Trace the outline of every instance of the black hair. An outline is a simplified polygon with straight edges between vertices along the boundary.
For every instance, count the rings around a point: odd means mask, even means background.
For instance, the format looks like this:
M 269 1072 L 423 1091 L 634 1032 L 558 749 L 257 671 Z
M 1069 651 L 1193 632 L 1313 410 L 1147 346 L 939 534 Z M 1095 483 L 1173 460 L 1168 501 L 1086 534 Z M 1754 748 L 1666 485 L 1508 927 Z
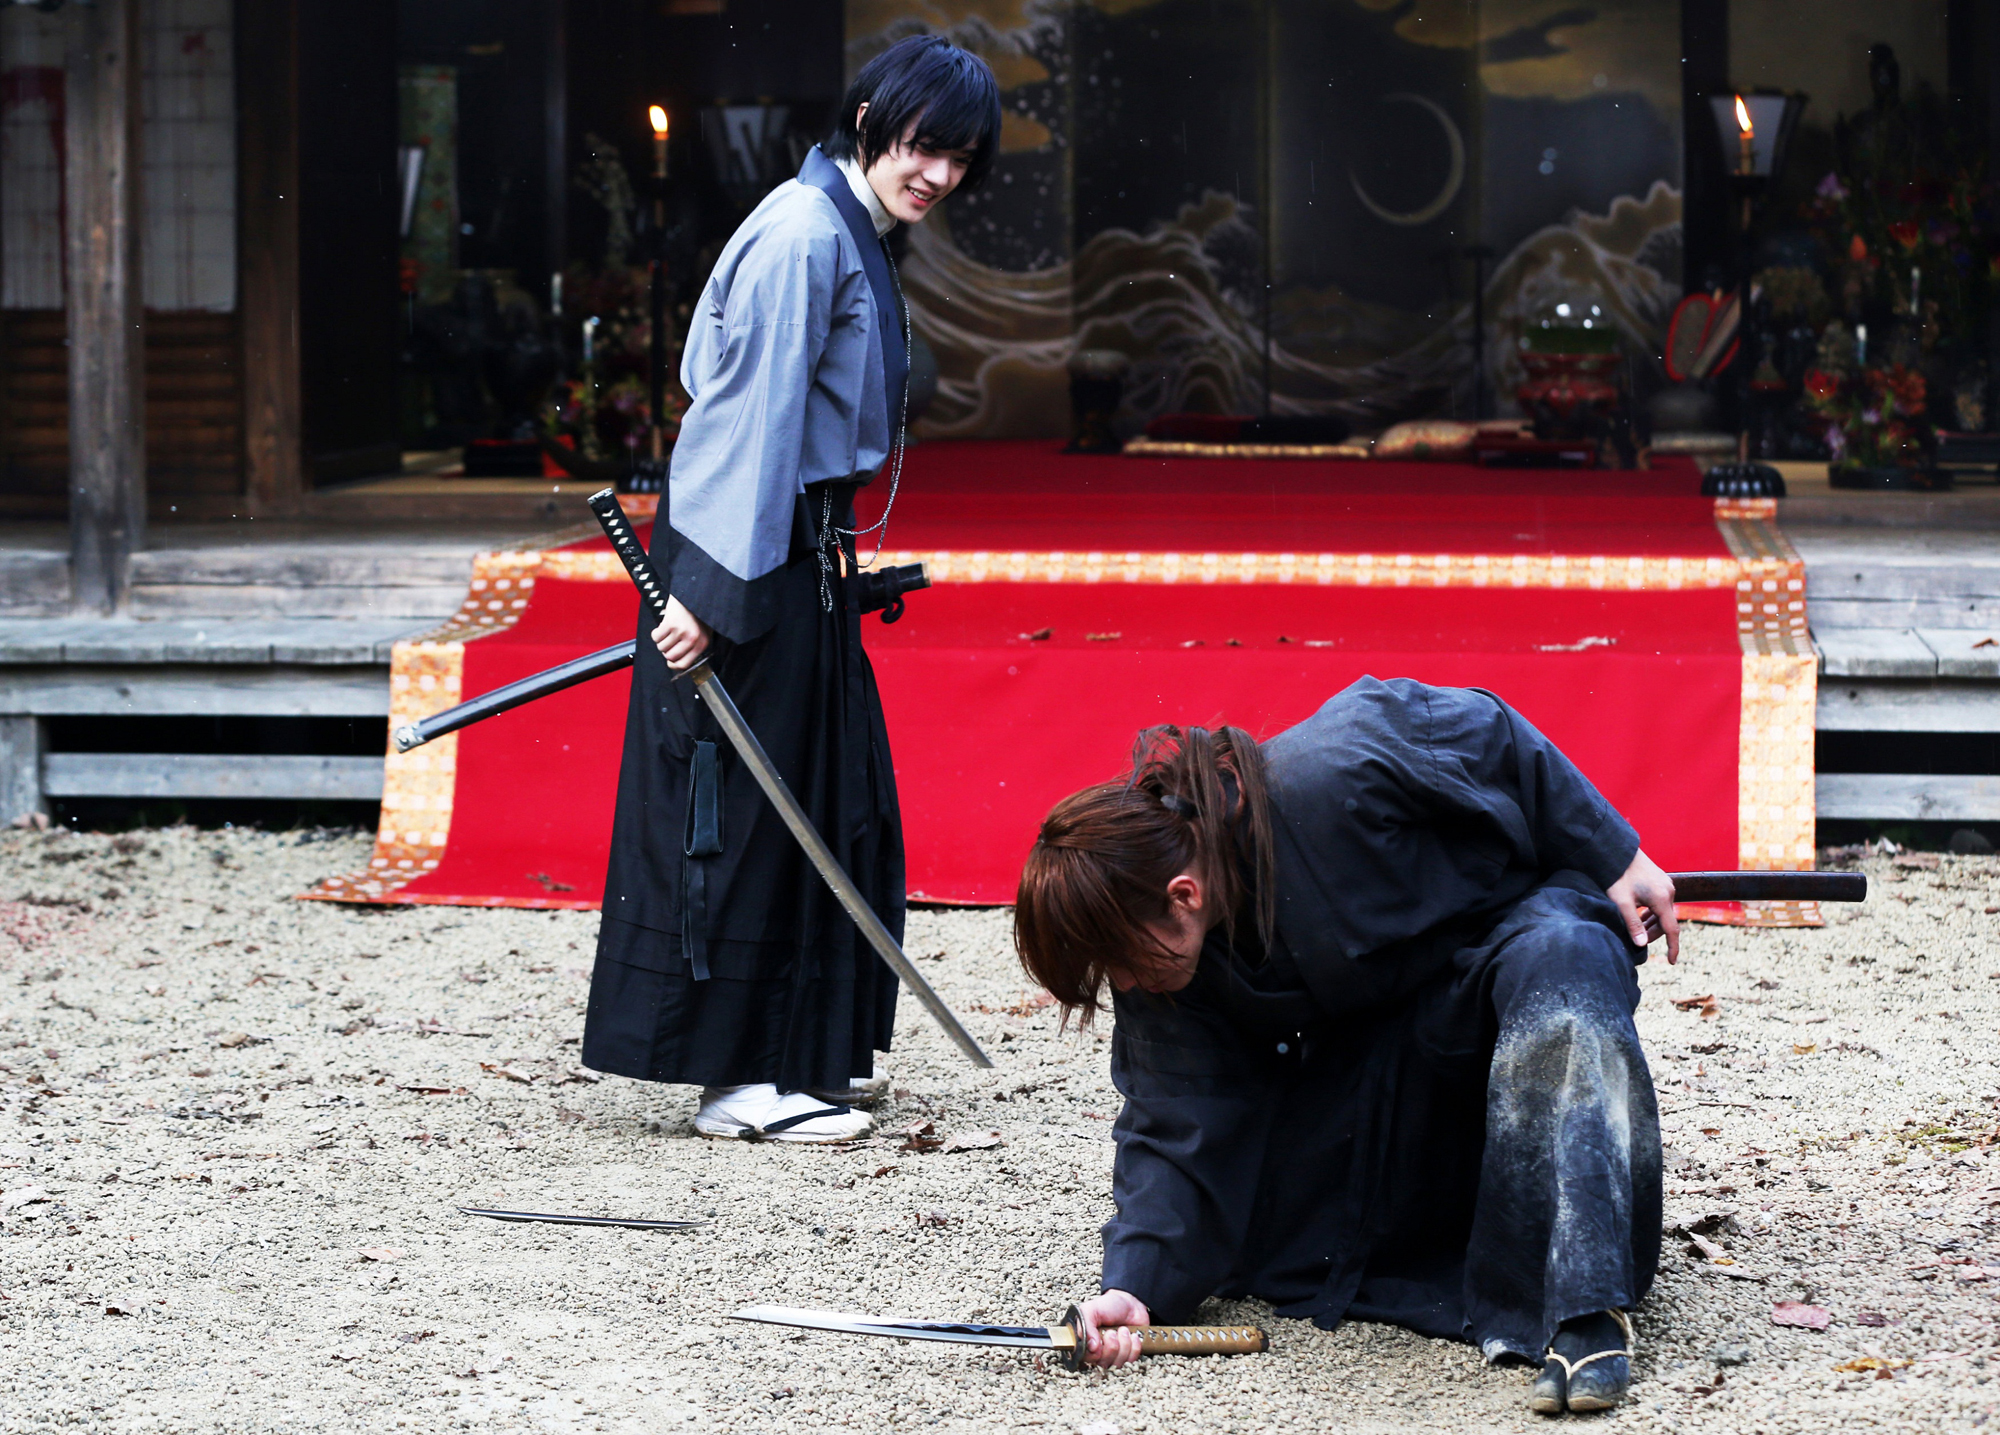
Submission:
M 868 62 L 852 82 L 823 150 L 836 161 L 854 156 L 865 171 L 901 140 L 914 122 L 913 143 L 935 151 L 971 150 L 972 156 L 958 190 L 976 190 L 989 174 L 997 153 L 1001 118 L 1000 87 L 985 60 L 936 36 L 918 35 L 901 40 Z M 856 114 L 863 102 L 870 107 L 857 127 Z

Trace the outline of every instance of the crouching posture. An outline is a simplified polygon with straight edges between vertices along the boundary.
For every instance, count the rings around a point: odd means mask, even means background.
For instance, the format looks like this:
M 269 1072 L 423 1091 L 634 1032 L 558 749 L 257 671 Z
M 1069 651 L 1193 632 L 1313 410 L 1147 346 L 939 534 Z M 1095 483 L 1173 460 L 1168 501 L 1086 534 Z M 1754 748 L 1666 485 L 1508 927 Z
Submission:
M 1671 880 L 1640 851 L 1637 833 L 1541 733 L 1487 692 L 1364 679 L 1261 748 L 1239 729 L 1155 728 L 1141 735 L 1130 777 L 1072 794 L 1046 818 L 1021 879 L 1015 926 L 1023 965 L 1086 1022 L 1113 988 L 1112 1077 L 1125 1102 L 1116 1125 L 1115 1216 L 1104 1228 L 1103 1293 L 1084 1306 L 1094 1364 L 1121 1365 L 1137 1355 L 1136 1326 L 1187 1319 L 1208 1295 L 1255 1296 L 1330 1330 L 1346 1317 L 1391 1322 L 1539 1366 L 1529 1404 L 1545 1414 L 1606 1409 L 1627 1393 L 1633 1306 L 1651 1286 L 1660 1245 L 1661 1157 L 1654 1091 L 1632 1020 L 1647 943 L 1662 934 L 1677 957 Z

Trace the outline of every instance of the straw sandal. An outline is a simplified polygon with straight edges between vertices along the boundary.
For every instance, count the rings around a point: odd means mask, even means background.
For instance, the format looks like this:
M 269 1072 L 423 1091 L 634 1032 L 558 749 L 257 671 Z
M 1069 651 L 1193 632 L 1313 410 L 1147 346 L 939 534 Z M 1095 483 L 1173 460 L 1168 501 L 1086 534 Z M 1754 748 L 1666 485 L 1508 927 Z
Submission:
M 1636 1349 L 1632 1323 L 1622 1310 L 1613 1309 L 1605 1311 L 1624 1334 L 1624 1349 L 1599 1351 L 1572 1361 L 1557 1352 L 1552 1344 L 1546 1352 L 1543 1370 L 1532 1385 L 1529 1401 L 1530 1409 L 1539 1414 L 1586 1413 L 1609 1409 L 1622 1402 L 1630 1387 L 1630 1360 Z

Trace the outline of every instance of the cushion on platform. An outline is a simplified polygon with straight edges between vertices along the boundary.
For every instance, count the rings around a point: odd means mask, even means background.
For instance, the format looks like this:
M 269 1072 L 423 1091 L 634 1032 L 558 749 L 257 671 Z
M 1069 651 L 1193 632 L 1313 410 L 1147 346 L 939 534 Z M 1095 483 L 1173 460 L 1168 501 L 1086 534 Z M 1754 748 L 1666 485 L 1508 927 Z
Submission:
M 1376 459 L 1445 461 L 1470 458 L 1478 427 L 1474 424 L 1443 420 L 1423 420 L 1398 424 L 1384 432 L 1376 441 L 1373 452 Z

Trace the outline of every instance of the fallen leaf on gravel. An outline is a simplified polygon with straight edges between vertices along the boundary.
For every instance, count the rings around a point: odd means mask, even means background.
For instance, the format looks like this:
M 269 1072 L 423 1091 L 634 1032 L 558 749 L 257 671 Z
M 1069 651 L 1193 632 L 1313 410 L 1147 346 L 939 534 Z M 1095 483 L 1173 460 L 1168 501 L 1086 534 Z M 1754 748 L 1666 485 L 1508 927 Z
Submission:
M 586 1119 L 583 1113 L 565 1108 L 558 1107 L 555 1114 L 560 1123 L 569 1124 L 581 1123 Z
M 934 1122 L 919 1119 L 891 1134 L 911 1138 L 934 1134 Z
M 999 1132 L 972 1132 L 955 1134 L 946 1139 L 941 1148 L 944 1153 L 973 1150 L 983 1150 L 995 1148 L 1003 1144 Z
M 529 1084 L 535 1080 L 534 1076 L 511 1067 L 494 1063 L 480 1062 L 480 1069 L 487 1074 L 497 1076 L 516 1083 Z
M 871 1175 L 871 1179 L 882 1177 L 897 1171 L 898 1167 L 894 1165 L 884 1165 L 876 1169 Z
M 943 1211 L 938 1209 L 932 1209 L 917 1212 L 916 1223 L 921 1226 L 928 1225 L 941 1227 L 949 1224 L 951 1218 Z
M 1859 1313 L 1854 1320 L 1857 1325 L 1872 1327 L 1886 1327 L 1889 1322 L 1887 1317 L 1879 1312 L 1868 1311 Z
M 1700 996 L 1674 1000 L 1672 1005 L 1681 1011 L 1698 1011 L 1703 1019 L 1713 1019 L 1719 1016 L 1719 1007 L 1713 993 Z
M 908 1152 L 924 1152 L 935 1151 L 944 1146 L 943 1139 L 934 1137 L 917 1135 L 911 1135 L 897 1149 Z
M 109 1303 L 104 1306 L 105 1315 L 110 1316 L 132 1316 L 137 1314 L 137 1308 L 120 1304 Z
M 1700 1129 L 1702 1134 L 1706 1136 L 1717 1136 L 1721 1134 L 1721 1128 L 1704 1127 Z
M 1815 1053 L 1818 1049 L 1818 1044 L 1814 1042 L 1808 1043 L 1795 1043 L 1792 1048 L 1795 1055 L 1806 1055 Z
M 29 1204 L 51 1201 L 53 1197 L 49 1192 L 37 1186 L 28 1186 L 9 1191 L 0 1196 L 0 1211 L 11 1211 Z
M 1974 1283 L 1986 1281 L 1989 1277 L 1989 1270 L 1977 1265 L 1969 1265 L 1958 1268 L 1954 1276 L 1961 1283 Z
M 1914 1363 L 1906 1359 L 1886 1359 L 1875 1357 L 1857 1357 L 1833 1366 L 1833 1370 L 1848 1372 L 1883 1371 L 1907 1367 Z
M 1725 1249 L 1697 1232 L 1691 1230 L 1687 1233 L 1690 1241 L 1697 1249 L 1701 1255 L 1712 1261 L 1734 1262 Z
M 1894 857 L 1892 865 L 1897 868 L 1907 870 L 1937 870 L 1940 865 L 1940 856 L 1934 853 L 1908 853 Z
M 1795 1301 L 1781 1301 L 1773 1304 L 1770 1318 L 1773 1325 L 1822 1331 L 1827 1329 L 1831 1321 L 1831 1313 L 1824 1308 Z
M 387 1247 L 369 1247 L 359 1249 L 358 1254 L 364 1261 L 381 1262 L 392 1262 L 404 1259 L 408 1253 L 402 1249 Z
M 416 1085 L 401 1085 L 396 1089 L 416 1094 L 434 1095 L 443 1094 L 466 1094 L 466 1088 L 455 1088 L 440 1086 Z

